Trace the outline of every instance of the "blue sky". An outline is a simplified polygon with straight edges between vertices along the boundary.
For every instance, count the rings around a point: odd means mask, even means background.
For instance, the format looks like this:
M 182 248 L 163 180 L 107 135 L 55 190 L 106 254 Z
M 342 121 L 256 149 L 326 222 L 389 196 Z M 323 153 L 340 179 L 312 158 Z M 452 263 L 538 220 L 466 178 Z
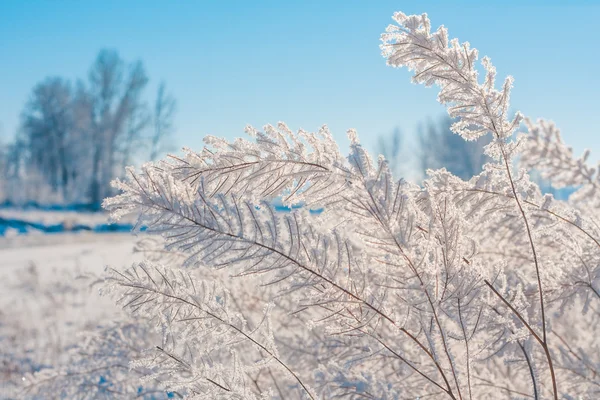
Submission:
M 409 136 L 415 131 L 418 123 L 446 112 L 436 101 L 437 90 L 411 84 L 409 72 L 387 67 L 379 49 L 379 37 L 398 9 L 408 14 L 428 12 L 434 28 L 442 24 L 448 27 L 450 36 L 469 43 L 491 58 L 502 80 L 507 73 L 515 76 L 512 105 L 532 118 L 545 117 L 554 120 L 563 132 L 563 138 L 579 153 L 590 147 L 594 159 L 600 159 L 600 80 L 598 76 L 600 37 L 597 27 L 600 16 L 600 1 L 481 1 L 243 1 L 186 2 L 124 1 L 21 1 L 1 0 L 0 5 L 0 139 L 10 141 L 18 125 L 20 112 L 34 85 L 46 77 L 57 75 L 73 79 L 84 78 L 99 49 L 116 48 L 125 60 L 142 59 L 151 79 L 148 95 L 150 101 L 160 80 L 165 80 L 169 89 L 178 101 L 177 130 L 173 139 L 177 146 L 202 147 L 202 136 L 210 134 L 231 138 L 241 136 L 247 123 L 258 127 L 283 120 L 293 129 L 315 130 L 326 122 L 343 145 L 348 144 L 344 134 L 348 128 L 356 128 L 363 144 L 373 150 L 378 137 L 390 133 L 397 125 Z

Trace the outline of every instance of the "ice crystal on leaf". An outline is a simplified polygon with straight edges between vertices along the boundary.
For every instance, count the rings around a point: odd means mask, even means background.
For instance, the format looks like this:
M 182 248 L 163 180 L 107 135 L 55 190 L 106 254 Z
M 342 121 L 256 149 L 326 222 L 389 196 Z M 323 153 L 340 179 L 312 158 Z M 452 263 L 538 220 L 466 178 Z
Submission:
M 323 126 L 316 134 L 302 131 L 294 133 L 283 123 L 279 123 L 276 128 L 268 124 L 262 133 L 250 126 L 246 127 L 246 131 L 255 141 L 238 139 L 231 143 L 220 138 L 209 136 L 204 139 L 207 146 L 199 153 L 186 149 L 184 158 L 172 157 L 168 162 L 162 163 L 161 168 L 172 171 L 173 175 L 194 187 L 202 181 L 206 192 L 210 196 L 234 192 L 254 201 L 275 197 L 284 192 L 283 200 L 284 204 L 292 204 L 305 201 L 318 205 L 335 202 L 343 190 L 345 182 L 331 181 L 336 176 L 330 172 L 342 167 L 344 160 L 327 127 Z

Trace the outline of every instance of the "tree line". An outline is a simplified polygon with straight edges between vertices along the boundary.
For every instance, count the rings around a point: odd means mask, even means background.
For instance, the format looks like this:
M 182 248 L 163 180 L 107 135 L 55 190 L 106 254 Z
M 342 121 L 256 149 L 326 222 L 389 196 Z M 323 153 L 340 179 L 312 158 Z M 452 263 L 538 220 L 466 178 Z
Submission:
M 159 85 L 152 105 L 147 101 L 145 94 L 149 79 L 142 61 L 125 62 L 115 50 L 103 49 L 98 54 L 89 71 L 87 79 L 78 79 L 75 84 L 62 77 L 49 77 L 36 85 L 22 111 L 20 125 L 14 141 L 0 148 L 0 167 L 2 187 L 0 195 L 6 203 L 21 204 L 29 202 L 70 204 L 77 203 L 98 207 L 104 198 L 112 194 L 110 182 L 124 171 L 124 167 L 140 159 L 153 160 L 165 150 L 164 138 L 172 132 L 176 105 L 175 99 L 168 93 L 164 82 Z
M 466 180 L 480 172 L 482 167 L 489 159 L 484 152 L 486 145 L 490 143 L 490 139 L 485 137 L 470 141 L 466 141 L 452 132 L 450 128 L 454 120 L 447 115 L 443 115 L 436 120 L 431 119 L 419 124 L 416 134 L 417 143 L 411 148 L 406 147 L 402 131 L 396 127 L 390 135 L 380 137 L 378 142 L 377 151 L 388 160 L 393 171 L 397 176 L 406 175 L 411 169 L 419 181 L 425 178 L 427 169 L 434 169 L 445 168 L 454 175 Z

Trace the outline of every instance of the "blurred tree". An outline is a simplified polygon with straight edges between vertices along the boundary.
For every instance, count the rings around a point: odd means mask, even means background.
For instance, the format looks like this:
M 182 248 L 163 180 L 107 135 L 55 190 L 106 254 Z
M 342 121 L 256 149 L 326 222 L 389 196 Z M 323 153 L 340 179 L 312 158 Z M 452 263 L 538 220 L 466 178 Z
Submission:
M 399 176 L 406 172 L 406 162 L 404 162 L 402 152 L 403 142 L 402 134 L 400 129 L 397 126 L 389 137 L 380 137 L 378 142 L 377 149 L 378 154 L 383 155 L 388 162 L 391 170 L 394 176 Z
M 490 141 L 484 138 L 474 141 L 466 141 L 451 131 L 450 127 L 453 121 L 447 116 L 443 116 L 435 123 L 430 119 L 425 123 L 420 124 L 417 131 L 417 149 L 407 155 L 403 150 L 404 142 L 400 128 L 395 128 L 390 136 L 379 138 L 377 149 L 378 153 L 383 155 L 388 162 L 395 177 L 410 175 L 422 179 L 427 169 L 438 169 L 443 167 L 463 179 L 467 179 L 479 173 L 486 160 L 483 147 Z
M 23 161 L 24 157 L 22 156 L 25 152 L 26 148 L 22 135 L 18 135 L 14 142 L 2 145 L 0 149 L 1 153 L 0 172 L 0 182 L 2 187 L 0 190 L 0 202 L 9 202 L 14 200 L 14 195 L 10 195 L 14 193 L 22 193 L 15 184 L 20 181 L 23 175 Z
M 23 190 L 4 190 L 3 198 L 14 201 L 38 201 L 86 202 L 99 206 L 101 201 L 110 194 L 110 182 L 140 155 L 140 151 L 147 150 L 151 159 L 155 159 L 162 148 L 162 140 L 172 131 L 176 100 L 166 93 L 165 84 L 160 84 L 153 112 L 143 98 L 143 92 L 149 81 L 143 64 L 139 61 L 126 64 L 116 51 L 104 49 L 100 51 L 90 70 L 87 81 L 79 80 L 74 87 L 65 79 L 58 77 L 48 78 L 34 87 L 30 98 L 22 112 L 20 129 L 15 143 L 3 148 L 0 166 L 5 189 L 13 179 Z
M 164 82 L 161 82 L 158 89 L 155 104 L 153 119 L 154 130 L 151 139 L 150 161 L 156 160 L 161 150 L 161 143 L 164 143 L 164 138 L 173 130 L 173 121 L 176 108 L 176 102 L 173 97 L 166 93 L 166 86 Z
M 31 96 L 22 113 L 22 130 L 26 147 L 29 153 L 29 160 L 30 166 L 37 169 L 47 181 L 53 191 L 61 191 L 64 197 L 68 197 L 68 188 L 76 167 L 73 163 L 76 155 L 72 154 L 73 130 L 73 117 L 71 113 L 71 105 L 74 98 L 70 84 L 61 78 L 55 77 L 47 79 L 35 87 Z
M 438 169 L 444 167 L 455 175 L 465 180 L 470 178 L 480 172 L 484 163 L 486 162 L 486 157 L 484 153 L 484 146 L 489 143 L 489 139 L 483 138 L 472 141 L 466 141 L 458 135 L 454 134 L 450 129 L 453 121 L 449 116 L 444 116 L 438 119 L 437 125 L 432 120 L 428 120 L 426 125 L 421 124 L 418 129 L 418 147 L 419 149 L 417 153 L 418 167 L 423 174 L 428 169 Z
M 143 130 L 147 123 L 145 117 L 140 122 L 132 124 L 132 120 L 138 117 L 143 104 L 141 100 L 141 94 L 148 81 L 143 65 L 140 61 L 131 64 L 126 78 L 123 77 L 125 67 L 124 62 L 115 50 L 105 50 L 100 51 L 89 73 L 89 90 L 91 97 L 91 121 L 94 146 L 92 168 L 92 177 L 90 185 L 90 198 L 92 203 L 99 204 L 109 193 L 110 182 L 117 174 L 121 163 L 116 162 L 120 147 L 125 150 L 119 155 L 124 159 L 129 159 L 133 140 Z

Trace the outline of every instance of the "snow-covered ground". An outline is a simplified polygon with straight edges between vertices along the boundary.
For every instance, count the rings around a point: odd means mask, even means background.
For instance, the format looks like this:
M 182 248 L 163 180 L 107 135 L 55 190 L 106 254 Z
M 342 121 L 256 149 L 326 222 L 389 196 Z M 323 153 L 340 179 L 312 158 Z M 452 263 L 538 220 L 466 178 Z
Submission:
M 65 350 L 78 340 L 78 333 L 110 321 L 120 311 L 109 298 L 101 297 L 98 293 L 98 285 L 93 285 L 95 276 L 100 276 L 107 265 L 118 267 L 131 264 L 139 257 L 132 253 L 135 237 L 129 234 L 79 232 L 49 235 L 37 234 L 0 238 L 0 398 L 22 398 L 15 394 L 15 386 L 24 372 L 36 371 L 45 365 L 65 363 Z M 22 215 L 34 219 L 33 215 Z
M 0 208 L 0 237 L 9 237 L 26 234 L 76 232 L 83 231 L 106 232 L 127 232 L 131 230 L 134 222 L 132 217 L 125 217 L 116 224 L 111 223 L 107 214 L 100 212 L 80 212 L 64 210 L 63 211 L 32 209 L 7 208 Z
M 4 208 L 0 210 L 0 218 L 11 219 L 16 219 L 31 222 L 40 223 L 44 225 L 53 225 L 62 223 L 75 225 L 76 224 L 95 225 L 109 222 L 107 214 L 99 212 L 86 212 L 64 211 L 27 210 L 15 208 Z

